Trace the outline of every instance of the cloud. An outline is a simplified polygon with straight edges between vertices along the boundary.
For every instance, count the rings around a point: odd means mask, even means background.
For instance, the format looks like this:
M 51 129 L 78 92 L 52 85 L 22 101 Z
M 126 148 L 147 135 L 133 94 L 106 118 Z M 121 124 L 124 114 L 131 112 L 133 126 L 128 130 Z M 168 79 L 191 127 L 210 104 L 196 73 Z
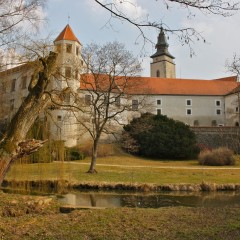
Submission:
M 138 0 L 101 0 L 100 2 L 107 5 L 110 9 L 112 7 L 113 10 L 119 12 L 123 13 L 123 15 L 132 19 L 135 19 L 145 17 L 147 13 L 146 9 L 143 8 L 142 5 L 140 5 Z M 86 0 L 86 2 L 90 8 L 93 12 L 102 13 L 106 13 L 106 10 L 95 2 Z

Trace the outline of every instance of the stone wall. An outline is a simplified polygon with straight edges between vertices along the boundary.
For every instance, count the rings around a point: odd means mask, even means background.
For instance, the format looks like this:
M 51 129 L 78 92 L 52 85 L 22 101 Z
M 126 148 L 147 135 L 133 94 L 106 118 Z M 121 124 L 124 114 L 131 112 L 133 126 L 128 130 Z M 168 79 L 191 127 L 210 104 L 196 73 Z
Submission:
M 191 129 L 195 132 L 197 139 L 198 144 L 211 148 L 223 147 L 227 147 L 232 150 L 236 153 L 240 153 L 240 128 L 238 127 L 191 127 Z

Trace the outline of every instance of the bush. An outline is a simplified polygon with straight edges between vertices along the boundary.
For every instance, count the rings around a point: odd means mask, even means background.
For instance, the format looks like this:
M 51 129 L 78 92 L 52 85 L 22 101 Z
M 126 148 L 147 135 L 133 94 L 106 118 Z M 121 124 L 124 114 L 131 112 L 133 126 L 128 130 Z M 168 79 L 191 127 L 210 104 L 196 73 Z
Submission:
M 67 161 L 68 160 L 82 160 L 87 156 L 81 151 L 80 147 L 76 146 L 74 147 L 66 148 Z
M 220 147 L 222 148 L 218 148 L 211 151 L 204 151 L 200 153 L 198 158 L 199 164 L 204 165 L 215 166 L 234 165 L 235 165 L 235 160 L 233 156 L 233 152 L 229 149 L 225 147 Z
M 140 116 L 142 117 L 133 119 L 128 125 L 124 126 L 124 129 L 122 141 L 122 145 L 125 150 L 131 153 L 135 153 L 139 155 L 161 159 L 183 159 L 196 158 L 199 152 L 199 149 L 196 144 L 196 140 L 194 132 L 185 124 L 181 122 L 174 120 L 162 115 L 154 115 L 149 113 L 145 113 Z M 133 146 L 134 143 L 136 147 Z

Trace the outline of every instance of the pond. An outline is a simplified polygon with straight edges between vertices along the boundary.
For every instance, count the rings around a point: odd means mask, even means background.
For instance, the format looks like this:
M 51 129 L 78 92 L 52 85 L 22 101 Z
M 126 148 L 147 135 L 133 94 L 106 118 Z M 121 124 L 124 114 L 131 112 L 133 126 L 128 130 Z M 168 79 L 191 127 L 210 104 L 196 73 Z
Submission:
M 71 191 L 65 194 L 51 193 L 46 193 L 43 195 L 49 195 L 57 198 L 61 203 L 84 207 L 99 207 L 116 208 L 120 207 L 143 208 L 149 208 L 172 207 L 176 206 L 199 207 L 224 207 L 228 206 L 235 207 L 240 207 L 240 191 L 209 192 L 162 192 L 156 193 L 152 192 L 144 193 L 140 192 L 118 191 L 82 191 Z M 19 190 L 7 189 L 3 189 L 4 192 L 26 194 L 42 195 L 44 194 L 33 191 L 29 192 Z
M 77 206 L 106 207 L 117 207 L 150 208 L 171 207 L 178 206 L 201 207 L 216 207 L 233 206 L 240 207 L 240 192 L 225 192 L 203 193 L 186 193 L 181 192 L 161 193 L 146 193 L 112 192 L 95 192 L 97 191 L 85 192 L 76 191 L 65 194 L 58 198 L 60 202 Z

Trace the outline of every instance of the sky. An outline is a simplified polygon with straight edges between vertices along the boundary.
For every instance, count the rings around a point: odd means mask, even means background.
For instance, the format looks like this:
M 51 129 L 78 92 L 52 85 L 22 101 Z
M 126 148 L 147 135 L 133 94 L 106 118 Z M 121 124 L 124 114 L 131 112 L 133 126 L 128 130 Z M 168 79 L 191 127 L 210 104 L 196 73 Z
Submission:
M 189 47 L 181 44 L 176 36 L 168 33 L 169 52 L 175 57 L 176 69 L 176 78 L 202 79 L 214 79 L 232 75 L 231 73 L 227 72 L 225 65 L 227 60 L 231 61 L 235 53 L 240 55 L 240 31 L 238 31 L 240 19 L 240 11 L 233 16 L 229 17 L 225 17 L 214 15 L 207 15 L 195 10 L 193 13 L 196 17 L 188 17 L 188 11 L 175 4 L 171 4 L 167 10 L 162 0 L 128 0 L 129 4 L 120 4 L 121 9 L 125 11 L 128 16 L 141 20 L 147 18 L 156 22 L 161 22 L 173 29 L 182 28 L 189 26 L 196 28 L 205 38 L 207 42 L 199 41 L 194 41 L 193 48 L 196 54 L 191 57 Z M 129 23 L 112 19 L 109 23 L 110 14 L 105 10 L 99 6 L 92 0 L 48 0 L 44 13 L 48 20 L 41 31 L 43 35 L 50 33 L 53 38 L 57 36 L 68 23 L 69 23 L 84 48 L 88 44 L 93 43 L 102 44 L 116 40 L 125 44 L 126 48 L 139 58 L 143 69 L 142 76 L 150 76 L 150 68 L 151 56 L 155 51 L 154 44 L 150 43 L 144 44 L 143 40 L 139 35 L 138 29 Z M 155 29 L 145 28 L 143 33 L 156 44 L 159 32 Z M 107 0 L 101 0 L 106 2 Z

